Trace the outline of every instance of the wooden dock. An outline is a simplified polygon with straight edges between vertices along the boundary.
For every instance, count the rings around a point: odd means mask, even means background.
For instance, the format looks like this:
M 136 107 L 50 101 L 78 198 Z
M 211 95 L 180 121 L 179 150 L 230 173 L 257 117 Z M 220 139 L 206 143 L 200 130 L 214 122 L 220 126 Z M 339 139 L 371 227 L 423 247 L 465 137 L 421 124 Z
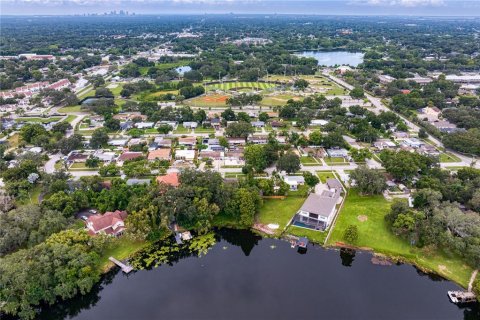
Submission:
M 477 301 L 474 293 L 473 292 L 457 291 L 448 291 L 448 296 L 451 302 L 457 304 L 461 304 L 472 303 Z
M 122 271 L 127 274 L 133 271 L 133 267 L 130 266 L 125 264 L 118 260 L 112 257 L 109 257 L 109 260 L 121 268 Z

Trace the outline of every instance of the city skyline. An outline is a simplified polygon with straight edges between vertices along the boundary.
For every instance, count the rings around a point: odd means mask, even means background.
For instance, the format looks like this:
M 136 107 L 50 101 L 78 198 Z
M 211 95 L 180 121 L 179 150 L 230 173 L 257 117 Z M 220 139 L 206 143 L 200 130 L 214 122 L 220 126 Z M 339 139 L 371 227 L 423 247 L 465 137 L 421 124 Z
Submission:
M 122 0 L 110 1 L 68 0 L 64 1 L 56 0 L 0 0 L 0 14 L 5 15 L 67 15 L 100 14 L 116 11 L 126 11 L 137 14 L 222 14 L 226 13 L 245 14 L 301 14 L 324 15 L 414 16 L 480 16 L 480 2 L 469 0 L 340 0 L 305 0 L 292 2 L 283 0 Z

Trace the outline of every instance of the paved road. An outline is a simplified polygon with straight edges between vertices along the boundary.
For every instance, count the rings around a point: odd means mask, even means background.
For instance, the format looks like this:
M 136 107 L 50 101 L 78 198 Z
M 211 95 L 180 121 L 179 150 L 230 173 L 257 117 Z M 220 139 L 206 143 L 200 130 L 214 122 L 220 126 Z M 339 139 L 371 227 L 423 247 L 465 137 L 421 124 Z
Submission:
M 85 114 L 78 114 L 75 119 L 71 122 L 72 129 L 71 130 L 67 130 L 66 135 L 67 138 L 73 135 L 75 130 L 75 128 L 81 121 L 85 116 Z
M 50 174 L 55 172 L 55 163 L 62 158 L 62 155 L 60 154 L 53 154 L 55 155 L 51 155 L 49 160 L 46 163 L 44 167 L 45 172 Z

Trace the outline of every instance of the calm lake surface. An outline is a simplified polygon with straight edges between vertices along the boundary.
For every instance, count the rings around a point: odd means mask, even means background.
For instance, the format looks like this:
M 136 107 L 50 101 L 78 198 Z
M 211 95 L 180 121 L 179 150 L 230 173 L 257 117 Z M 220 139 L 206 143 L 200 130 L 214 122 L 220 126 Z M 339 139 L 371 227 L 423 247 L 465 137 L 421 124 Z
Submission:
M 364 252 L 350 253 L 338 250 L 326 250 L 319 246 L 309 245 L 307 254 L 300 254 L 286 241 L 262 238 L 248 231 L 220 230 L 215 236 L 217 242 L 205 256 L 180 255 L 176 261 L 148 270 L 136 271 L 127 276 L 117 270 L 110 272 L 90 294 L 78 297 L 50 308 L 40 315 L 40 319 L 258 319 L 468 319 L 480 319 L 478 305 L 460 308 L 448 301 L 447 290 L 460 289 L 456 284 L 421 272 L 410 265 L 396 265 L 386 266 L 371 264 L 372 254 Z
M 309 57 L 313 57 L 318 61 L 318 65 L 324 65 L 329 67 L 337 65 L 349 65 L 355 67 L 364 61 L 363 60 L 364 54 L 360 52 L 334 51 L 305 51 L 297 54 L 298 56 Z

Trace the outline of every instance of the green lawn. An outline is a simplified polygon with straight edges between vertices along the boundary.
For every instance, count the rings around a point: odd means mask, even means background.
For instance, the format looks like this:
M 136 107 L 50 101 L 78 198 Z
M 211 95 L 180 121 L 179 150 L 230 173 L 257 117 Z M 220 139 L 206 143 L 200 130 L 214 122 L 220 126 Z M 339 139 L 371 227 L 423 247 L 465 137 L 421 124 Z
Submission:
M 443 163 L 460 162 L 461 162 L 461 159 L 454 155 L 455 154 L 447 153 L 441 153 L 439 157 L 440 162 Z
M 335 87 L 329 89 L 326 93 L 326 95 L 344 95 L 348 93 L 349 92 L 345 89 L 339 86 L 335 86 Z
M 316 231 L 291 225 L 287 228 L 286 233 L 289 234 L 300 237 L 305 237 L 309 239 L 311 241 L 319 244 L 323 244 L 327 236 L 328 232 L 328 230 L 323 232 L 321 231 Z
M 135 241 L 131 240 L 126 237 L 122 237 L 118 239 L 115 239 L 113 244 L 111 248 L 105 251 L 101 257 L 100 266 L 102 272 L 105 272 L 114 265 L 107 259 L 111 256 L 119 260 L 126 259 L 143 248 L 149 243 L 140 241 Z
M 27 122 L 36 123 L 49 123 L 58 121 L 63 117 L 50 117 L 46 118 L 36 117 L 24 117 L 22 118 L 17 118 L 16 121 L 19 122 L 23 121 Z
M 81 100 L 82 100 L 88 97 L 93 97 L 95 95 L 95 91 L 92 86 L 90 88 L 86 90 L 82 90 L 80 94 L 78 95 L 78 99 Z
M 343 208 L 341 211 L 328 242 L 329 245 L 341 245 L 346 242 L 343 238 L 344 231 L 350 225 L 357 225 L 359 232 L 358 242 L 355 245 L 362 248 L 369 248 L 377 252 L 409 261 L 425 269 L 434 271 L 443 276 L 452 280 L 466 287 L 473 269 L 466 266 L 462 260 L 454 255 L 449 255 L 439 250 L 430 250 L 413 247 L 406 241 L 390 232 L 384 219 L 385 214 L 389 212 L 391 203 L 385 200 L 382 195 L 372 196 L 361 196 L 355 189 L 351 189 L 348 195 Z M 358 216 L 366 216 L 367 220 L 363 222 L 359 220 Z
M 91 129 L 93 130 L 79 130 L 75 131 L 75 134 L 78 134 L 84 136 L 91 136 L 93 133 L 95 129 Z
M 190 133 L 191 131 L 191 130 L 184 127 L 183 124 L 179 124 L 177 127 L 177 129 L 172 132 L 176 134 Z
M 269 96 L 263 97 L 262 101 L 260 103 L 261 105 L 272 106 L 281 106 L 285 105 L 288 100 L 292 99 L 298 101 L 304 100 L 303 99 L 303 97 L 287 94 L 283 94 L 281 95 Z
M 302 164 L 311 164 L 320 165 L 320 164 L 314 157 L 308 156 L 302 156 L 304 157 L 300 157 L 300 160 Z
M 58 110 L 59 113 L 66 113 L 81 112 L 81 106 L 79 105 L 75 106 L 73 106 L 63 107 Z
M 333 172 L 325 171 L 326 172 L 321 171 L 317 171 L 316 173 L 322 183 L 326 183 L 327 180 L 333 178 L 335 178 L 335 176 Z
M 327 165 L 339 165 L 348 164 L 348 162 L 343 158 L 336 158 L 328 157 L 323 159 Z
M 195 133 L 215 133 L 215 129 L 213 128 L 208 128 L 198 127 L 195 129 Z
M 226 91 L 228 90 L 237 89 L 236 90 L 245 88 L 259 90 L 265 90 L 270 89 L 276 86 L 276 85 L 271 83 L 255 82 L 245 82 L 240 81 L 236 82 L 229 82 L 209 85 L 205 86 L 207 91 L 218 90 Z
M 266 224 L 277 224 L 280 226 L 276 231 L 275 235 L 278 236 L 282 233 L 287 224 L 292 218 L 305 201 L 307 188 L 308 187 L 302 186 L 297 192 L 290 192 L 288 196 L 284 199 L 264 199 L 264 203 L 257 214 L 256 219 L 259 223 Z
M 77 118 L 76 117 L 75 115 L 68 115 L 65 120 L 62 120 L 69 123 L 70 123 Z

